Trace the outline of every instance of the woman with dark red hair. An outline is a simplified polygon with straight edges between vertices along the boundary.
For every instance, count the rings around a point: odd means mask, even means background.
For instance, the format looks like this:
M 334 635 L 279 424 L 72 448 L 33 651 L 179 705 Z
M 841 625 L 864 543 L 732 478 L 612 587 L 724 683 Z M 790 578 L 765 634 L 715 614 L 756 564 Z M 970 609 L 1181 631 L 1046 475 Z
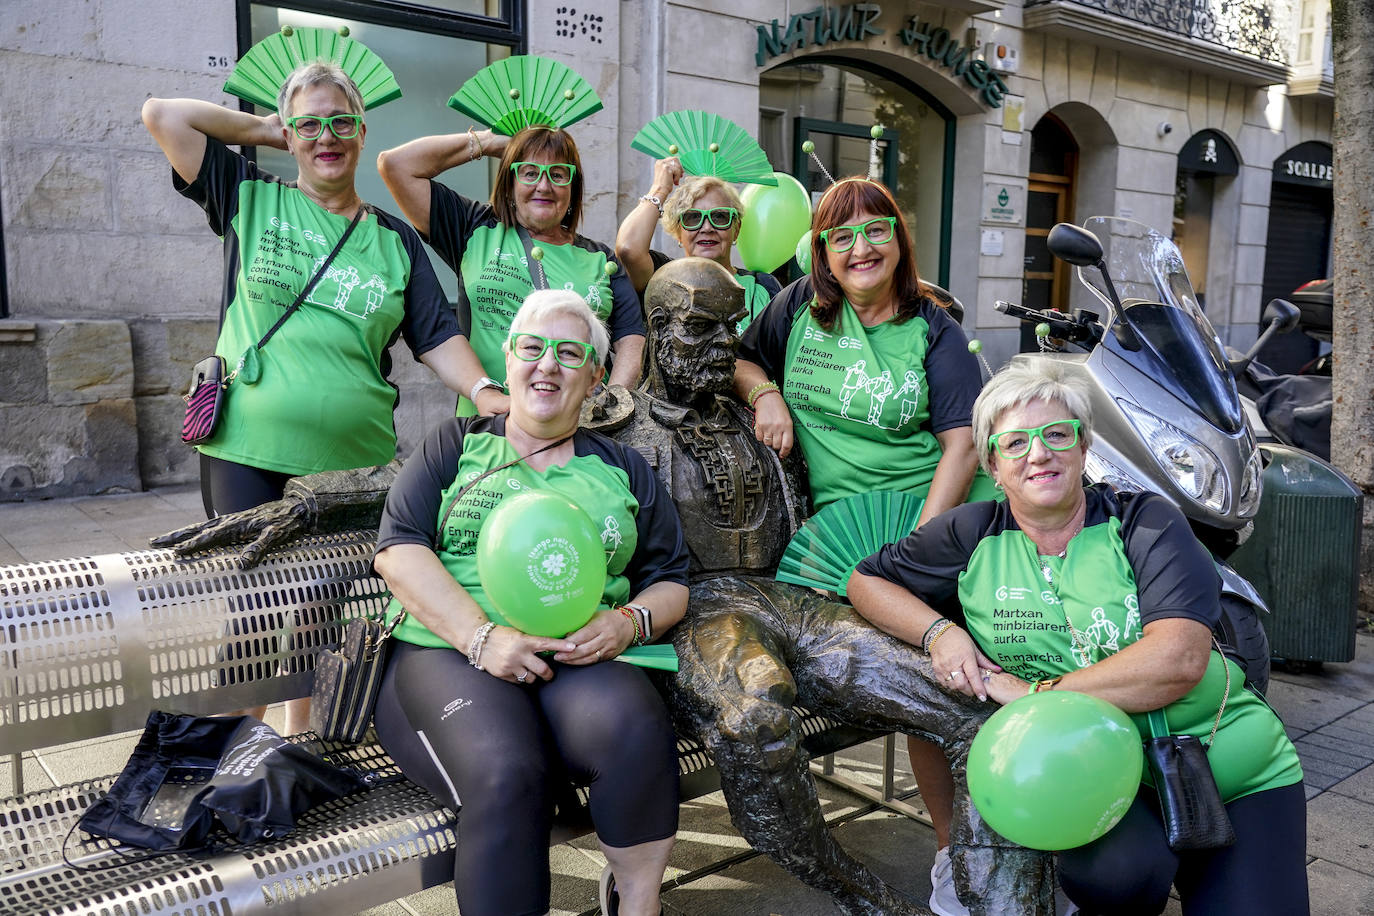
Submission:
M 756 413 L 755 436 L 785 457 L 796 444 L 805 456 L 812 499 L 817 510 L 843 497 L 873 491 L 904 491 L 926 499 L 917 526 L 964 501 L 995 497 L 991 481 L 980 473 L 971 431 L 972 406 L 983 382 L 964 333 L 917 271 L 910 232 L 890 191 L 880 183 L 856 176 L 839 181 L 820 198 L 812 225 L 812 273 L 785 288 L 745 333 L 736 363 L 735 388 Z M 913 765 L 935 825 L 940 850 L 933 875 L 935 912 L 960 912 L 939 906 L 944 895 L 958 908 L 947 851 L 954 782 L 938 745 L 911 738 Z

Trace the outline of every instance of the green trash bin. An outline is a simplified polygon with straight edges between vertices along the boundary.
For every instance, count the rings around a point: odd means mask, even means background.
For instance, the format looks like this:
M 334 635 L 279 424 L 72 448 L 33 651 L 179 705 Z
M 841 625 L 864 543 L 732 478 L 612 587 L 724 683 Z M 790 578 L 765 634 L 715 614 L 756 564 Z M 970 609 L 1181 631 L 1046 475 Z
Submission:
M 1284 445 L 1264 444 L 1263 498 L 1250 538 L 1227 559 L 1231 566 L 1254 585 L 1273 612 L 1264 622 L 1274 658 L 1293 661 L 1346 662 L 1354 659 L 1363 496 L 1357 486 L 1339 470 L 1312 454 Z

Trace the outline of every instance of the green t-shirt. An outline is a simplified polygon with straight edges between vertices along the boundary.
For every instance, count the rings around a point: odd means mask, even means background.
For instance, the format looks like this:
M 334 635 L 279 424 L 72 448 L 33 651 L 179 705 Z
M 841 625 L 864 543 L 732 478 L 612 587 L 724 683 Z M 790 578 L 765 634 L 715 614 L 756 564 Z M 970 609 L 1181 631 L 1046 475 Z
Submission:
M 971 424 L 972 403 L 981 387 L 981 376 L 959 325 L 931 301 L 923 300 L 915 316 L 901 323 L 891 320 L 865 328 L 846 302 L 832 331 L 823 330 L 812 315 L 810 280 L 803 279 L 785 289 L 745 334 L 739 356 L 762 366 L 770 378 L 778 381 L 793 416 L 795 437 L 806 459 L 812 498 L 817 510 L 844 496 L 881 489 L 925 496 L 943 451 L 935 433 Z M 993 498 L 995 490 L 981 470 L 974 480 L 968 500 Z
M 254 346 L 294 300 L 345 231 L 351 219 L 323 209 L 292 185 L 283 183 L 216 141 L 209 141 L 197 181 L 187 185 L 174 176 L 174 187 L 206 210 L 211 226 L 225 238 L 226 258 L 223 321 L 216 349 L 232 370 L 247 353 L 245 366 L 229 389 L 215 434 L 198 448 L 213 457 L 293 475 L 382 464 L 395 458 L 396 439 L 393 416 L 399 392 L 387 379 L 390 367 L 388 348 L 401 333 L 415 354 L 423 353 L 460 332 L 415 231 L 407 224 L 375 208 L 365 215 L 304 302 L 260 351 Z
M 931 521 L 916 533 L 861 563 L 858 571 L 899 582 L 931 604 L 945 601 L 953 585 L 968 629 L 983 653 L 1010 673 L 1029 681 L 1071 673 L 1117 653 L 1140 639 L 1145 625 L 1160 619 L 1182 617 L 1213 626 L 1219 616 L 1219 581 L 1211 558 L 1197 541 L 1182 515 L 1163 498 L 1151 495 L 1115 497 L 1102 485 L 1089 489 L 1085 528 L 1070 541 L 1065 557 L 1040 557 L 1033 542 L 1015 524 L 1008 507 L 989 503 L 962 507 Z M 1231 668 L 1231 687 L 1217 737 L 1208 754 L 1222 796 L 1228 801 L 1260 790 L 1293 784 L 1302 778 L 1299 760 L 1278 719 L 1262 698 L 1245 688 L 1240 667 L 1214 650 L 1203 678 L 1183 698 L 1163 708 L 1171 733 L 1208 738 L 1227 682 L 1223 664 Z M 1150 735 L 1146 713 L 1131 714 L 1142 736 Z
M 530 264 L 519 231 L 500 222 L 489 205 L 464 198 L 437 182 L 431 182 L 430 243 L 438 254 L 459 274 L 461 287 L 458 305 L 459 319 L 488 376 L 503 384 L 506 376 L 503 347 L 515 314 L 534 288 L 568 289 L 581 295 L 607 327 L 613 343 L 626 336 L 645 334 L 640 303 L 626 272 L 614 260 L 612 250 L 579 235 L 570 244 L 556 245 L 534 242 L 545 254 L 535 265 Z M 459 413 L 468 416 L 474 411 L 466 398 L 460 398 Z M 606 274 L 607 263 L 615 263 L 615 273 Z M 542 271 L 543 282 L 535 284 Z
M 522 461 L 489 476 L 474 485 L 455 508 L 453 503 L 461 488 L 488 470 L 519 457 L 505 435 L 506 417 L 448 419 L 426 437 L 419 451 L 408 461 L 389 492 L 376 550 L 398 543 L 417 543 L 433 548 L 435 533 L 443 523 L 438 555 L 445 568 L 488 614 L 493 610 L 477 571 L 476 543 L 483 522 L 506 496 L 532 488 L 562 494 L 588 513 L 600 530 L 607 557 L 607 578 L 600 607 L 622 604 L 656 581 L 687 582 L 687 556 L 675 507 L 640 454 L 594 433 L 579 431 L 574 441 L 576 455 L 565 464 L 537 472 Z M 432 647 L 447 646 L 411 614 L 397 628 L 396 635 L 405 641 Z M 400 604 L 393 598 L 387 611 L 389 617 L 399 612 Z

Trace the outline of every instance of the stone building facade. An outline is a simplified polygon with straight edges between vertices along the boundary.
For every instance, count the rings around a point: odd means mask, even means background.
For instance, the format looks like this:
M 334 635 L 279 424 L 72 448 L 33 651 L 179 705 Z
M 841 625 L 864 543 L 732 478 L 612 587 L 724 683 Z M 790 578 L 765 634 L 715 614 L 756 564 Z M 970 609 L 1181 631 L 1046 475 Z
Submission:
M 574 128 L 588 174 L 584 235 L 611 243 L 618 220 L 648 188 L 653 163 L 628 143 L 644 122 L 668 110 L 699 107 L 725 115 L 758 136 L 776 169 L 797 175 L 815 195 L 827 182 L 800 144 L 810 138 L 827 172 L 848 174 L 872 168 L 892 184 L 918 235 L 919 269 L 965 301 L 965 327 L 996 366 L 1024 344 L 1022 331 L 993 308 L 995 300 L 1077 306 L 1071 278 L 1043 250 L 1049 224 L 1096 215 L 1130 216 L 1176 236 L 1222 339 L 1238 347 L 1253 340 L 1264 300 L 1325 273 L 1329 261 L 1332 98 L 1324 0 L 1151 0 L 964 0 L 817 4 L 784 0 L 588 0 L 434 0 L 429 4 L 324 0 L 12 0 L 0 6 L 0 249 L 6 280 L 0 305 L 0 499 L 25 499 L 145 487 L 197 479 L 195 455 L 177 440 L 182 391 L 192 363 L 211 350 L 218 316 L 222 250 L 197 208 L 173 193 L 165 161 L 138 119 L 146 97 L 180 95 L 230 102 L 221 87 L 241 49 L 283 24 L 345 25 L 393 65 L 406 97 L 369 115 L 369 154 L 423 133 L 465 130 L 469 124 L 443 103 L 484 62 L 515 52 L 560 57 L 594 84 L 606 107 Z M 403 453 L 453 402 L 428 371 L 402 351 L 394 360 L 401 401 L 397 423 Z M 444 177 L 465 195 L 485 196 L 491 173 L 467 166 Z M 366 199 L 394 210 L 365 154 L 359 187 Z M 264 152 L 263 167 L 281 169 L 280 153 Z M 867 130 L 879 122 L 885 139 L 871 146 Z

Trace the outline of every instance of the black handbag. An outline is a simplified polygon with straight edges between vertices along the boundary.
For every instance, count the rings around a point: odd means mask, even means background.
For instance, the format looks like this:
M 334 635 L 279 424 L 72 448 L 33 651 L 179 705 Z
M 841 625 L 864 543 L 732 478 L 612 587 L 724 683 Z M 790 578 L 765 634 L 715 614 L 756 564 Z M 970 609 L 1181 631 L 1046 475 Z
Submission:
M 1236 836 L 1218 789 L 1207 758 L 1207 750 L 1215 738 L 1231 687 L 1229 667 L 1223 654 L 1222 659 L 1226 674 L 1226 688 L 1210 735 L 1205 743 L 1191 735 L 1170 735 L 1163 709 L 1149 711 L 1148 718 L 1152 737 L 1144 742 L 1144 755 L 1157 791 L 1168 845 L 1175 852 L 1213 849 L 1229 846 L 1235 842 Z
M 193 445 L 206 441 L 214 434 L 231 386 L 244 366 L 249 350 L 239 360 L 233 372 L 225 376 L 226 361 L 217 354 L 203 359 L 193 368 L 190 386 L 183 398 L 187 406 L 183 421 L 181 437 L 183 442 Z M 261 350 L 288 318 L 297 311 L 312 289 L 325 274 L 335 257 L 339 253 L 368 207 L 364 203 L 359 208 L 334 248 L 322 262 L 295 300 L 255 345 L 254 350 Z
M 269 726 L 252 716 L 198 717 L 153 710 L 133 754 L 111 788 L 85 811 L 77 825 L 87 834 L 154 851 L 189 851 L 203 848 L 217 821 L 238 841 L 250 844 L 283 836 L 294 828 L 298 816 L 313 806 L 357 791 L 368 785 L 365 777 L 339 768 L 284 739 Z
M 324 740 L 356 744 L 361 740 L 372 718 L 378 692 L 386 665 L 390 638 L 407 613 L 402 609 L 389 624 L 367 618 L 353 619 L 347 624 L 339 650 L 326 650 L 318 656 L 311 695 L 310 730 Z M 456 506 L 473 487 L 487 477 L 543 451 L 561 445 L 572 437 L 566 437 L 483 473 L 462 488 L 449 506 L 437 528 L 433 549 L 438 552 L 443 529 Z

